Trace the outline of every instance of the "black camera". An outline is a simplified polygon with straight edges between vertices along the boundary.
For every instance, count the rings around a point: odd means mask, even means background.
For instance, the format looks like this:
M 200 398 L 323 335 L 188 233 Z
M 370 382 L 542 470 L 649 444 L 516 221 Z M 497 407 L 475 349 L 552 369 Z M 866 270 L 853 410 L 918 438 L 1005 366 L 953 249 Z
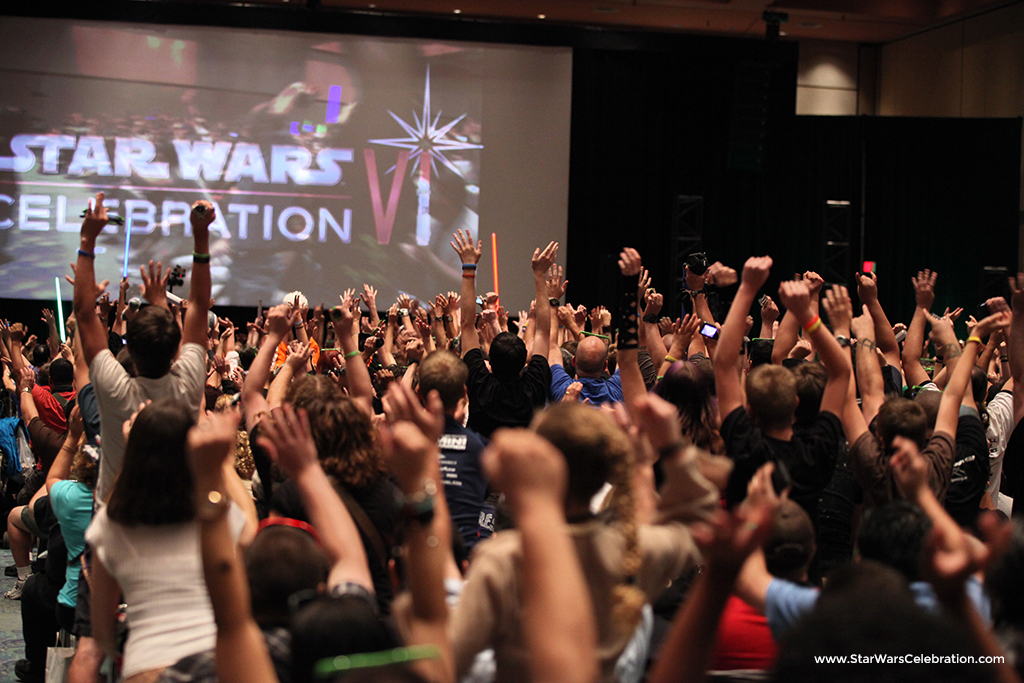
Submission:
M 702 275 L 706 273 L 710 265 L 706 254 L 698 252 L 688 256 L 685 262 L 685 265 L 690 273 L 696 275 Z
M 168 290 L 172 292 L 174 287 L 181 287 L 184 283 L 184 276 L 186 272 L 184 268 L 180 265 L 175 267 L 170 273 L 168 279 Z
M 207 210 L 206 205 L 202 204 L 197 204 L 192 207 L 192 211 L 199 216 L 204 216 Z

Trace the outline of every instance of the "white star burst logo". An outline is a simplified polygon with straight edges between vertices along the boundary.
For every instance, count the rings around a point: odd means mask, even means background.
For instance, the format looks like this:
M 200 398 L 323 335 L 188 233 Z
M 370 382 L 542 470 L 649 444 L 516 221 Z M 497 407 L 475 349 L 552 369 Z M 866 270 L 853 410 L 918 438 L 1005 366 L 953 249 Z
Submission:
M 428 65 L 427 69 L 422 117 L 413 112 L 414 124 L 410 125 L 391 111 L 388 112 L 407 133 L 409 137 L 403 138 L 381 139 L 369 140 L 373 143 L 410 150 L 410 161 L 415 160 L 410 175 L 415 175 L 425 154 L 429 157 L 432 171 L 437 174 L 437 160 L 460 177 L 464 177 L 463 173 L 445 156 L 445 152 L 461 150 L 482 149 L 482 145 L 470 143 L 447 137 L 449 132 L 468 115 L 464 114 L 441 127 L 437 127 L 442 113 L 438 112 L 432 117 L 430 91 L 430 71 Z M 395 171 L 393 166 L 387 173 Z M 420 174 L 424 177 L 428 177 L 425 172 Z

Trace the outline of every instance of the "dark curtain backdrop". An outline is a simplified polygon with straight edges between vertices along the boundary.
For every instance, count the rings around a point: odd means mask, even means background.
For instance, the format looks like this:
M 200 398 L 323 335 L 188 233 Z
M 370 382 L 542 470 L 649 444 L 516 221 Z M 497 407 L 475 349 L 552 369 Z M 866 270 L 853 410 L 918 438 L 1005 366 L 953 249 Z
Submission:
M 618 303 L 619 279 L 614 257 L 624 245 L 639 248 L 659 290 L 670 295 L 674 279 L 670 266 L 673 203 L 678 195 L 696 195 L 704 198 L 704 247 L 710 258 L 741 268 L 746 256 L 768 253 L 776 262 L 766 290 L 774 296 L 780 280 L 804 269 L 823 271 L 824 201 L 850 201 L 849 273 L 831 279 L 849 285 L 862 257 L 878 263 L 880 297 L 894 320 L 908 321 L 914 309 L 910 277 L 925 266 L 940 272 L 936 305 L 974 307 L 984 299 L 984 266 L 1016 267 L 1019 215 L 1021 120 L 794 116 L 796 55 L 791 45 L 709 38 L 691 47 L 683 39 L 672 51 L 575 50 L 568 246 L 569 301 L 589 305 Z M 763 119 L 751 121 L 750 102 L 764 98 Z M 763 134 L 763 148 L 751 157 L 751 131 Z M 764 82 L 750 79 L 751 73 L 766 75 Z

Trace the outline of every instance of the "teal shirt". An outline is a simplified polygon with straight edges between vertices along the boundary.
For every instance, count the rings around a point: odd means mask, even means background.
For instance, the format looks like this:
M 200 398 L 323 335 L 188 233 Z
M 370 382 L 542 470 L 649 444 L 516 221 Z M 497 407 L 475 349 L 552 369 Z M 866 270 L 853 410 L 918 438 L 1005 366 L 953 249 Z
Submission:
M 50 504 L 60 524 L 67 550 L 68 562 L 66 572 L 66 581 L 58 596 L 58 603 L 71 608 L 76 607 L 78 583 L 81 572 L 80 558 L 85 548 L 85 532 L 91 521 L 93 514 L 93 491 L 80 482 L 69 480 L 62 480 L 53 485 L 49 491 Z

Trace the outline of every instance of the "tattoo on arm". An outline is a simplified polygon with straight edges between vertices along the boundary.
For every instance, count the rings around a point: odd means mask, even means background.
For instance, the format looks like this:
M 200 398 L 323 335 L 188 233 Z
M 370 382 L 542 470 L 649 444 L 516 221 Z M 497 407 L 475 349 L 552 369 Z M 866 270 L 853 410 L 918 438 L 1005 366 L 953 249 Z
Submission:
M 874 340 L 869 338 L 861 340 L 857 343 L 861 348 L 869 352 L 873 352 L 877 347 L 877 346 Z

